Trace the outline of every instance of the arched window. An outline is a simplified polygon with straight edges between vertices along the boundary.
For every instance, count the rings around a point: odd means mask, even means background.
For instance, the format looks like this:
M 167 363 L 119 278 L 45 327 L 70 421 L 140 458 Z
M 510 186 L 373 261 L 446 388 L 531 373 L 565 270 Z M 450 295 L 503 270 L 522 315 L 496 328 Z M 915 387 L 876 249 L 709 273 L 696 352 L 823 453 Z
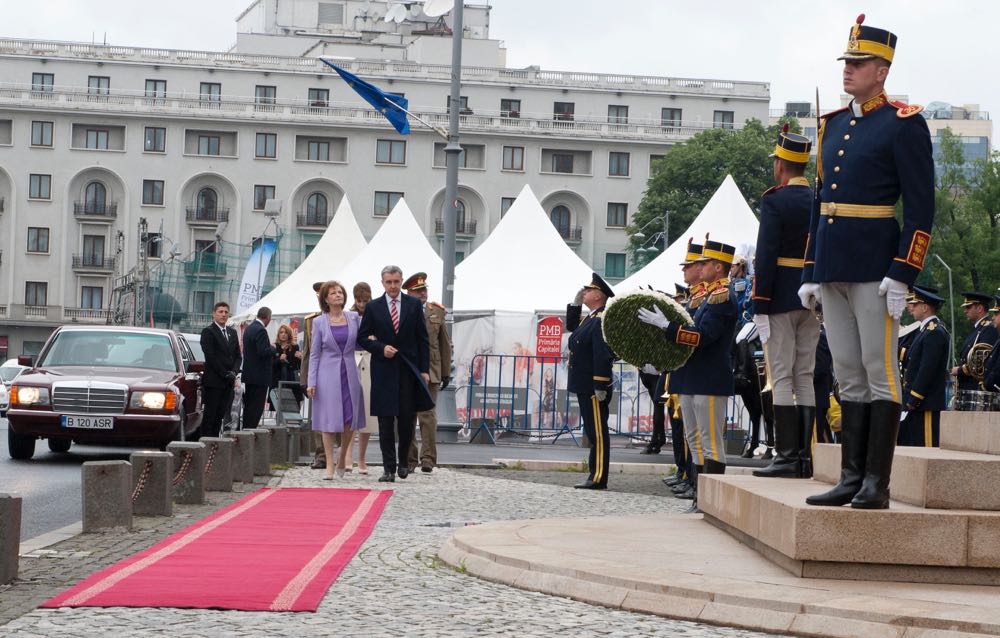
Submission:
M 570 223 L 571 216 L 570 211 L 565 205 L 558 205 L 553 208 L 550 215 L 551 221 L 563 238 L 569 237 L 571 228 Z
M 327 197 L 322 193 L 316 192 L 308 195 L 306 210 L 307 222 L 311 225 L 325 225 L 327 221 L 328 202 Z
M 85 212 L 88 214 L 104 214 L 105 210 L 107 195 L 105 186 L 99 182 L 95 181 L 90 183 L 86 186 L 85 193 Z
M 456 213 L 456 230 L 459 232 L 466 232 L 465 228 L 466 224 L 466 205 L 460 198 L 457 202 Z
M 197 215 L 198 219 L 215 220 L 217 212 L 217 194 L 215 190 L 209 187 L 204 187 L 198 192 L 197 201 Z

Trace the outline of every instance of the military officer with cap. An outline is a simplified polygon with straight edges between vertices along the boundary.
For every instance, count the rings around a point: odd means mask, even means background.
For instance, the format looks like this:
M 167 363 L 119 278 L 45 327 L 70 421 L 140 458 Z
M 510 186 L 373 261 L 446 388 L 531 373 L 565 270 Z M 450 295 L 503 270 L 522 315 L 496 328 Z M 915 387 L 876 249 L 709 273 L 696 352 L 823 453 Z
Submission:
M 449 386 L 452 360 L 452 343 L 445 324 L 446 310 L 441 304 L 428 301 L 427 274 L 419 271 L 407 279 L 401 286 L 407 293 L 416 297 L 422 302 L 430 346 L 429 382 L 428 387 L 432 399 L 436 405 L 438 392 Z M 418 412 L 417 417 L 421 441 L 418 455 L 416 437 L 412 437 L 408 455 L 409 470 L 414 472 L 419 462 L 422 472 L 430 473 L 437 464 L 436 435 L 437 422 L 436 407 L 426 411 Z
M 958 360 L 959 365 L 951 369 L 951 374 L 957 377 L 958 385 L 958 390 L 977 391 L 981 389 L 980 383 L 982 379 L 974 375 L 975 370 L 969 368 L 969 355 L 974 350 L 985 349 L 984 344 L 992 347 L 1000 335 L 990 318 L 989 314 L 993 299 L 990 295 L 978 292 L 963 292 L 964 302 L 962 306 L 965 316 L 973 324 L 973 329 L 966 337 L 963 343 Z
M 567 390 L 576 394 L 586 435 L 591 444 L 588 464 L 589 472 L 588 479 L 574 488 L 602 490 L 607 488 L 609 467 L 610 435 L 607 422 L 612 394 L 612 365 L 616 357 L 603 338 L 601 317 L 608 299 L 614 297 L 614 292 L 599 274 L 593 272 L 591 282 L 585 285 L 573 303 L 567 306 L 566 329 L 571 333 L 568 342 L 569 356 Z M 589 314 L 581 322 L 582 304 L 590 310 Z
M 802 305 L 797 293 L 800 285 L 814 191 L 803 174 L 810 157 L 811 142 L 808 138 L 788 132 L 787 123 L 778 138 L 773 155 L 773 173 L 778 184 L 763 194 L 760 207 L 760 223 L 756 246 L 753 298 L 755 311 L 754 320 L 763 345 L 768 375 L 772 389 L 774 422 L 775 456 L 769 466 L 752 472 L 755 476 L 772 477 L 812 478 L 811 450 L 816 412 L 813 376 L 820 325 L 814 313 Z
M 302 356 L 300 370 L 300 384 L 304 394 L 308 386 L 309 358 L 312 336 L 312 327 L 314 319 L 322 313 L 315 312 L 306 315 L 303 322 L 304 326 L 304 341 L 302 347 Z M 321 433 L 313 430 L 314 450 L 314 457 L 311 469 L 325 469 L 327 461 Z M 319 292 L 325 282 L 314 282 L 312 287 L 318 299 Z M 339 438 L 339 433 L 334 435 Z
M 984 379 L 982 385 L 985 391 L 992 392 L 1000 392 L 1000 354 L 997 345 L 1000 345 L 1000 337 L 994 345 L 989 357 L 986 361 Z M 993 316 L 993 326 L 1000 332 L 1000 297 L 995 297 L 992 306 L 989 311 Z
M 930 135 L 925 119 L 918 114 L 923 108 L 890 101 L 883 88 L 894 57 L 897 37 L 888 31 L 865 25 L 862 14 L 850 30 L 843 73 L 843 89 L 854 98 L 848 106 L 823 116 L 817 135 L 817 195 L 812 212 L 800 296 L 806 308 L 822 302 L 842 405 L 841 477 L 834 489 L 806 498 L 809 505 L 851 505 L 855 508 L 881 509 L 889 506 L 889 480 L 903 401 L 896 353 L 899 323 L 909 288 L 925 264 L 934 216 L 934 167 Z M 902 228 L 896 219 L 895 206 L 902 197 Z
M 639 320 L 662 329 L 667 341 L 694 347 L 691 356 L 679 370 L 683 375 L 683 390 L 681 394 L 681 409 L 684 415 L 686 429 L 692 433 L 691 441 L 698 457 L 694 468 L 695 494 L 691 511 L 697 511 L 697 473 L 724 474 L 726 466 L 724 434 L 726 421 L 726 406 L 734 391 L 734 377 L 731 362 L 731 351 L 738 318 L 738 311 L 728 275 L 735 253 L 735 247 L 706 238 L 701 257 L 701 281 L 704 286 L 704 297 L 694 314 L 694 325 L 689 327 L 670 322 L 655 304 L 652 309 L 641 308 L 638 313 Z
M 948 360 L 951 344 L 950 336 L 936 315 L 944 299 L 938 295 L 935 288 L 914 285 L 907 301 L 908 312 L 920 323 L 920 327 L 904 354 L 903 363 L 903 392 L 906 415 L 901 424 L 898 441 L 899 445 L 910 446 L 939 447 L 939 434 L 940 411 L 945 409 L 945 393 L 948 377 Z

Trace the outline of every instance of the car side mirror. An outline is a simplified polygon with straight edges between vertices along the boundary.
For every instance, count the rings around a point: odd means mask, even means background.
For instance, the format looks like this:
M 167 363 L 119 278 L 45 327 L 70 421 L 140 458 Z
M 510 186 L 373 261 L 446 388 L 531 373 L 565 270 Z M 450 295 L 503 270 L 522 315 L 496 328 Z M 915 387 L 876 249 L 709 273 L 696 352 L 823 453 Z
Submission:
M 17 357 L 18 365 L 29 367 L 33 367 L 34 362 L 33 361 L 34 356 L 28 355 L 21 355 Z
M 187 371 L 190 373 L 204 373 L 205 369 L 205 363 L 201 361 L 190 361 L 187 366 Z

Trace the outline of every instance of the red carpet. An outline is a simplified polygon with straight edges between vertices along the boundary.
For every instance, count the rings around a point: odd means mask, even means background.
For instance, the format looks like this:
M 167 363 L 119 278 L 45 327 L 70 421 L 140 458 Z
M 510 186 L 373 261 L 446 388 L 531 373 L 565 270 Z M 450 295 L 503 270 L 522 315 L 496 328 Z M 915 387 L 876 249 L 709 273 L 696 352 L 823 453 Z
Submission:
M 355 489 L 298 488 L 264 489 L 253 493 L 146 550 L 92 576 L 41 606 L 47 608 L 91 606 L 96 607 L 164 607 L 269 611 L 315 611 L 325 593 L 370 534 L 378 520 L 392 492 Z

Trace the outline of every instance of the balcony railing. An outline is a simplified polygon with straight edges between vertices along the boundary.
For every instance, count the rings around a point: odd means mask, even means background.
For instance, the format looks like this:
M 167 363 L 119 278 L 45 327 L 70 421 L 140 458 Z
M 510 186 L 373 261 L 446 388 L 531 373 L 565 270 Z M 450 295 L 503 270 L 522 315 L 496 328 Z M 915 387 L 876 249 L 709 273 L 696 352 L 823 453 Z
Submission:
M 184 262 L 184 271 L 187 276 L 204 277 L 225 277 L 227 273 L 227 264 L 224 260 L 210 259 L 193 260 Z
M 568 243 L 580 243 L 582 240 L 582 226 L 577 226 L 561 227 L 557 226 L 556 228 L 561 237 Z
M 229 218 L 229 208 L 222 208 L 208 209 L 201 207 L 186 207 L 186 218 L 187 222 L 195 225 L 199 224 L 216 225 L 222 222 L 228 222 Z
M 78 202 L 74 202 L 74 215 L 78 217 L 88 217 L 112 219 L 116 218 L 117 214 L 117 203 Z
M 455 226 L 456 235 L 467 236 L 475 236 L 477 233 L 477 220 L 465 220 L 467 221 L 457 220 Z M 435 221 L 435 231 L 436 235 L 445 235 L 445 221 L 441 218 L 437 218 Z
M 63 319 L 66 321 L 75 322 L 98 323 L 109 323 L 111 319 L 112 311 L 108 309 L 74 308 L 69 307 L 63 307 Z
M 329 215 L 326 213 L 298 213 L 296 217 L 296 224 L 298 228 L 323 228 L 327 227 L 331 220 Z
M 4 305 L 0 305 L 0 319 L 4 319 L 7 318 L 8 314 L 8 307 L 5 303 Z
M 117 257 L 99 254 L 74 254 L 72 258 L 72 266 L 74 270 L 114 271 Z
M 0 198 L 0 213 L 6 212 L 5 211 L 5 198 L 1 197 Z

